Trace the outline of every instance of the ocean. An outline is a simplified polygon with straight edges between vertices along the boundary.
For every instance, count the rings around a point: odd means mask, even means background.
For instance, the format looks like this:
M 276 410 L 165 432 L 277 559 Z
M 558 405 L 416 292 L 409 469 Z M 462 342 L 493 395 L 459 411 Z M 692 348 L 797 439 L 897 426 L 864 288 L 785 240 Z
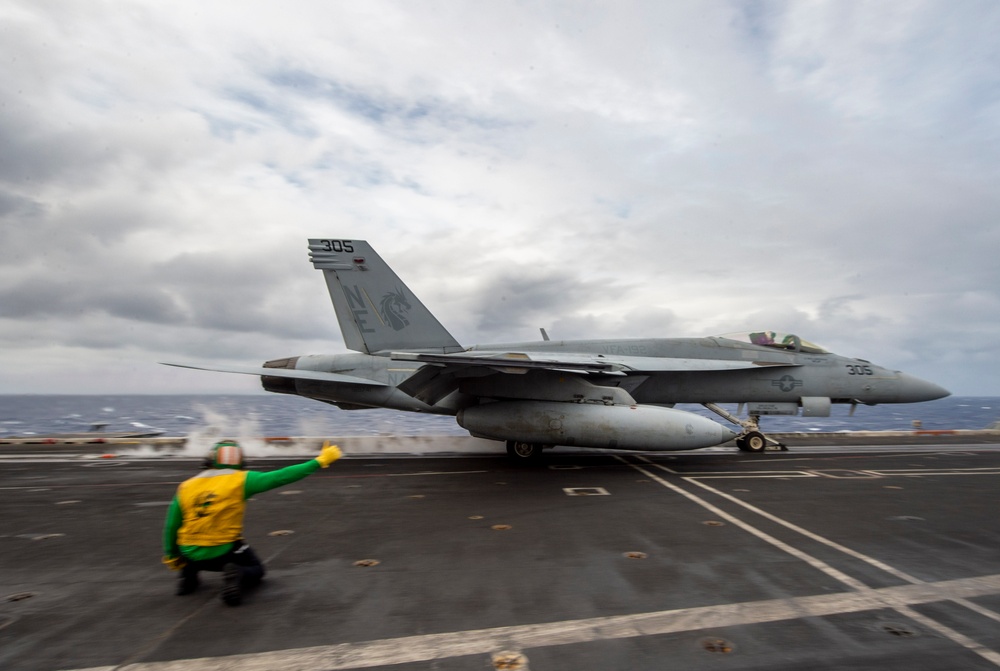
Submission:
M 271 394 L 257 395 L 0 395 L 0 437 L 10 437 L 87 431 L 93 423 L 106 424 L 106 431 L 156 430 L 167 436 L 210 435 L 241 436 L 299 436 L 468 435 L 451 417 L 401 412 L 381 409 L 345 411 L 327 404 L 295 396 Z M 763 417 L 761 424 L 765 432 L 806 431 L 911 430 L 917 420 L 925 430 L 962 429 L 982 429 L 1000 420 L 1000 397 L 950 397 L 922 404 L 859 406 L 850 417 L 848 406 L 835 406 L 830 418 L 796 417 Z M 683 404 L 676 407 L 718 419 L 715 415 L 698 405 Z M 723 404 L 728 411 L 736 412 L 736 405 Z

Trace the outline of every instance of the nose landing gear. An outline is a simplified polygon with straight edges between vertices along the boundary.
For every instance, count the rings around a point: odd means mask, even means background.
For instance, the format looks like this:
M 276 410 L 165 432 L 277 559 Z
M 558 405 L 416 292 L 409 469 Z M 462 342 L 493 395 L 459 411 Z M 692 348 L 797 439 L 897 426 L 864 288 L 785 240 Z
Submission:
M 747 419 L 743 420 L 713 403 L 705 403 L 703 406 L 730 422 L 741 427 L 743 431 L 736 439 L 736 444 L 739 450 L 754 453 L 764 452 L 771 445 L 780 450 L 787 451 L 786 446 L 766 436 L 759 428 L 760 415 L 749 415 Z
M 758 453 L 756 452 L 762 452 L 766 449 L 768 440 L 764 434 L 758 431 L 750 431 L 736 438 L 736 443 L 738 448 L 742 451 Z

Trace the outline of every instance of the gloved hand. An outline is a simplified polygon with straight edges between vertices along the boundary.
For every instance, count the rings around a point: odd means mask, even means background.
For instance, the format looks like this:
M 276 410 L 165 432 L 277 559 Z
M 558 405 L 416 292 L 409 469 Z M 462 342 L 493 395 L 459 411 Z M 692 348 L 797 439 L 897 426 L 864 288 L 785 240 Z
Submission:
M 186 559 L 180 556 L 175 557 L 165 556 L 162 559 L 162 563 L 166 565 L 171 570 L 180 571 L 187 563 Z
M 332 463 L 342 457 L 341 451 L 338 446 L 329 444 L 329 440 L 324 442 L 320 455 L 315 458 L 320 463 L 321 467 L 326 468 Z

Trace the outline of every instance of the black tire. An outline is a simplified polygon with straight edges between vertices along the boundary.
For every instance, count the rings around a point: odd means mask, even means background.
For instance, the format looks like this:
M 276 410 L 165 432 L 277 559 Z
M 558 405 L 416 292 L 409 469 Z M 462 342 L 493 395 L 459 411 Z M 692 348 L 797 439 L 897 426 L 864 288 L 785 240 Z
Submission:
M 764 452 L 767 446 L 767 441 L 764 435 L 759 432 L 753 431 L 742 437 L 742 444 L 739 448 L 745 451 L 753 453 L 757 453 Z
M 519 463 L 523 463 L 536 462 L 541 459 L 542 453 L 544 446 L 540 444 L 513 440 L 506 441 L 507 455 L 513 460 Z

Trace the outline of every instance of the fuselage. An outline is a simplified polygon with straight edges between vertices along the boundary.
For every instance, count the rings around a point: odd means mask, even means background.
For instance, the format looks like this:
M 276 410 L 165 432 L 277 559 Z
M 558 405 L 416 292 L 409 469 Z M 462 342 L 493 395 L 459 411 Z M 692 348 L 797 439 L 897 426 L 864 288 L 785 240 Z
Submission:
M 683 403 L 802 403 L 802 399 L 829 399 L 829 403 L 905 403 L 931 400 L 948 395 L 947 391 L 933 383 L 862 360 L 820 351 L 762 346 L 719 337 L 658 339 L 539 341 L 470 347 L 467 351 L 516 352 L 558 356 L 588 354 L 623 369 L 615 375 L 589 375 L 586 382 L 597 386 L 624 389 L 637 403 L 664 405 Z M 384 407 L 409 411 L 451 414 L 480 402 L 508 399 L 570 400 L 552 397 L 573 373 L 548 370 L 530 371 L 525 374 L 457 377 L 454 392 L 432 406 L 395 389 L 422 368 L 420 364 L 390 359 L 387 351 L 383 357 L 364 354 L 312 355 L 292 358 L 282 367 L 348 374 L 387 385 L 367 387 L 330 382 L 264 378 L 265 390 L 297 394 L 350 407 Z M 730 370 L 657 370 L 663 359 L 752 362 L 752 367 Z
M 761 346 L 720 337 L 689 338 L 539 342 L 492 345 L 484 349 L 508 349 L 512 351 L 598 354 L 610 361 L 631 361 L 662 358 L 750 361 L 766 364 L 749 369 L 708 371 L 635 372 L 631 375 L 648 377 L 630 391 L 639 403 L 727 403 L 796 401 L 802 397 L 825 397 L 836 403 L 863 403 L 868 404 L 921 402 L 947 396 L 949 392 L 941 387 L 899 371 L 886 368 L 861 359 L 845 357 L 824 351 L 808 351 Z

